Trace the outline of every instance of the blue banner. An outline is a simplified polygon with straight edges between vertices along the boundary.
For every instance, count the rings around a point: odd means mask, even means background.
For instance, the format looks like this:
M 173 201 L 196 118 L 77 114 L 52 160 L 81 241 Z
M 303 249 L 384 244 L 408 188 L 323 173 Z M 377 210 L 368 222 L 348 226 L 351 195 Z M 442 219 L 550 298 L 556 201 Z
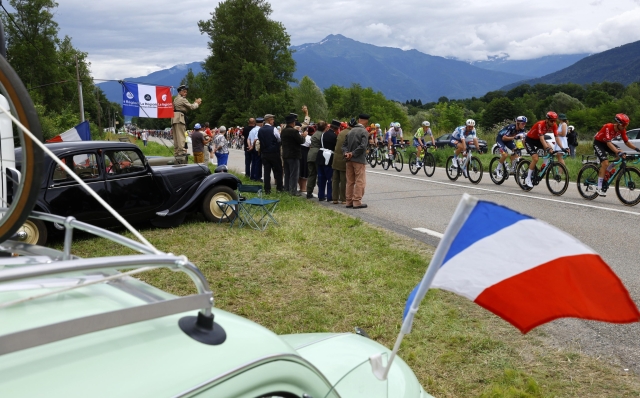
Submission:
M 122 107 L 124 116 L 133 116 L 138 117 L 139 113 L 140 105 L 138 93 L 138 84 L 132 83 L 122 82 L 123 94 L 123 98 Z

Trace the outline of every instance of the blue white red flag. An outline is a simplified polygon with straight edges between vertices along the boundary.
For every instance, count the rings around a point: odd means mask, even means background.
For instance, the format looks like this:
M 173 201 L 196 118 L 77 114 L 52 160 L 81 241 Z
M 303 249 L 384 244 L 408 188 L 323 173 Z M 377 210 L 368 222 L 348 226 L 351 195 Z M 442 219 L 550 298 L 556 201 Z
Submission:
M 88 121 L 84 121 L 75 127 L 48 140 L 45 142 L 57 142 L 80 141 L 87 141 L 91 140 L 90 127 Z
M 128 116 L 152 118 L 173 118 L 173 105 L 170 87 L 145 85 L 134 83 L 122 82 L 123 94 L 123 115 Z
M 468 298 L 509 322 L 524 333 L 544 323 L 563 317 L 571 317 L 617 323 L 629 323 L 640 321 L 640 313 L 622 282 L 598 254 L 570 235 L 544 222 L 491 202 L 479 201 L 467 195 L 462 200 L 438 248 L 423 280 L 412 292 L 405 307 L 403 327 L 405 334 L 410 331 L 412 319 L 429 286 L 451 291 Z

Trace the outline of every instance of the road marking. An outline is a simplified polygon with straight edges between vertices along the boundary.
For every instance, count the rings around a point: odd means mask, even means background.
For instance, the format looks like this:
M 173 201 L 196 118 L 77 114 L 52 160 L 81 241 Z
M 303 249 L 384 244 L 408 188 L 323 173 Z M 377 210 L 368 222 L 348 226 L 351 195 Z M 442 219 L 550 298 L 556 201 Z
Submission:
M 442 239 L 443 235 L 443 234 L 429 229 L 423 228 L 413 228 L 413 230 L 427 234 L 431 236 L 438 237 L 436 238 Z
M 507 192 L 492 189 L 476 187 L 472 185 L 470 186 L 445 182 L 429 180 L 420 178 L 396 174 L 386 173 L 369 170 L 366 172 L 380 175 L 413 180 L 436 184 L 470 189 L 487 192 L 526 198 L 551 202 L 559 203 L 600 210 L 615 212 L 637 216 L 640 216 L 640 212 L 626 211 L 628 210 L 615 209 L 604 207 L 579 203 L 572 202 L 549 198 L 543 198 L 530 195 Z

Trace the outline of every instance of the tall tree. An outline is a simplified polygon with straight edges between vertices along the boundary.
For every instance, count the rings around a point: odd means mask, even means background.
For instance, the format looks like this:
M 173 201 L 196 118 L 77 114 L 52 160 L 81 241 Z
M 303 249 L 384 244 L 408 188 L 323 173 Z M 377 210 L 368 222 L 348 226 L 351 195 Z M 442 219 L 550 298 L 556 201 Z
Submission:
M 323 93 L 313 80 L 307 76 L 304 76 L 301 80 L 298 86 L 292 89 L 293 104 L 295 109 L 300 110 L 304 104 L 307 106 L 311 117 L 314 120 L 326 120 L 328 116 L 328 111 L 327 102 Z
M 295 65 L 290 48 L 290 38 L 282 23 L 269 19 L 272 12 L 270 4 L 263 0 L 227 0 L 219 3 L 211 15 L 211 19 L 197 23 L 202 33 L 210 37 L 209 47 L 212 54 L 205 60 L 204 68 L 209 90 L 203 100 L 203 106 L 212 121 L 238 124 L 251 115 L 262 110 L 265 104 L 278 109 L 291 109 L 291 97 L 287 92 L 289 88 L 288 84 L 294 81 L 293 76 Z

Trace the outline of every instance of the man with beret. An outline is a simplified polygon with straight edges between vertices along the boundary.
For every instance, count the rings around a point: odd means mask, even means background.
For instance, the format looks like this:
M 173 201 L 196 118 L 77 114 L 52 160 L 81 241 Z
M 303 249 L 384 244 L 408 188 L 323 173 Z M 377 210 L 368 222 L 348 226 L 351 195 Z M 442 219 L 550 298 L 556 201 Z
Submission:
M 186 113 L 190 111 L 198 108 L 202 101 L 200 98 L 196 99 L 192 105 L 186 98 L 188 87 L 184 85 L 182 85 L 177 88 L 178 94 L 173 100 L 174 114 L 172 121 L 172 130 L 174 149 L 174 154 L 177 163 L 187 163 L 187 153 L 184 147 L 185 143 L 186 124 L 187 122 Z
M 258 134 L 258 139 L 260 142 L 260 148 L 261 158 L 264 170 L 264 188 L 265 194 L 271 194 L 271 172 L 273 171 L 277 191 L 283 191 L 283 173 L 282 162 L 280 154 L 280 139 L 279 134 L 276 134 L 276 130 L 273 125 L 274 124 L 275 116 L 271 114 L 264 115 L 264 126 L 259 129 Z
M 350 132 L 351 128 L 347 128 L 347 124 L 343 122 L 337 138 L 332 165 L 333 172 L 332 181 L 332 192 L 333 204 L 338 204 L 339 202 L 346 205 L 346 159 L 345 159 L 342 151 L 342 147 L 345 141 L 346 136 Z
M 255 118 L 256 124 L 251 130 L 248 136 L 247 141 L 248 149 L 251 154 L 252 160 L 250 172 L 250 180 L 262 182 L 262 163 L 261 159 L 260 154 L 256 147 L 256 142 L 258 139 L 258 135 L 259 129 L 263 126 L 264 120 L 262 117 Z
M 320 138 L 321 147 L 318 152 L 316 159 L 316 163 L 318 179 L 318 197 L 319 201 L 333 201 L 332 194 L 332 179 L 333 171 L 332 166 L 333 156 L 337 140 L 337 135 L 336 133 L 339 129 L 341 123 L 337 120 L 333 120 L 331 123 L 330 128 L 323 133 Z
M 361 202 L 364 192 L 366 183 L 365 170 L 365 166 L 366 162 L 365 155 L 366 148 L 368 144 L 368 133 L 364 126 L 368 123 L 369 118 L 369 114 L 360 114 L 359 119 L 357 123 L 348 134 L 342 147 L 347 166 L 346 175 L 347 182 L 346 191 L 346 207 L 356 209 L 367 208 L 367 205 Z
M 301 155 L 301 146 L 304 142 L 307 135 L 306 129 L 302 134 L 295 128 L 297 117 L 295 114 L 290 114 L 285 118 L 286 126 L 281 132 L 282 156 L 284 163 L 284 189 L 288 191 L 291 195 L 297 196 L 301 196 L 297 189 L 299 174 L 299 170 Z
M 209 144 L 210 140 L 210 137 L 203 133 L 201 129 L 201 125 L 197 122 L 194 126 L 194 130 L 191 135 L 192 143 L 192 148 L 194 159 L 194 163 L 204 163 L 204 152 L 205 146 Z

